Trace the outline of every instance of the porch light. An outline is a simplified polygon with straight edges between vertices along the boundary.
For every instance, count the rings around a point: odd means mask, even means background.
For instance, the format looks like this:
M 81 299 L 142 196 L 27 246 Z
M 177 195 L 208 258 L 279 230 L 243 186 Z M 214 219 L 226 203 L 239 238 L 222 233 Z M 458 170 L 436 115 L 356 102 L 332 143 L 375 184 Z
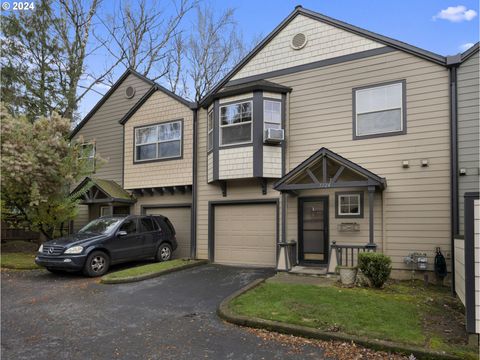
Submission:
M 409 168 L 409 162 L 408 160 L 404 160 L 403 162 L 402 160 L 402 167 L 405 168 Z

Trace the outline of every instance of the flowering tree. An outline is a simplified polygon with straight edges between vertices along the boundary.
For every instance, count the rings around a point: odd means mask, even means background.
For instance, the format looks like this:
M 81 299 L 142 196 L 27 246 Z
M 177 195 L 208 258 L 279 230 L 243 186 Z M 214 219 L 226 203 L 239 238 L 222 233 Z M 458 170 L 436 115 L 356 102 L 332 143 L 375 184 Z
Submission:
M 54 113 L 50 118 L 41 118 L 32 123 L 25 117 L 12 117 L 3 106 L 0 113 L 1 122 L 1 186 L 0 190 L 3 219 L 7 221 L 42 233 L 46 238 L 50 239 L 59 232 L 62 236 L 62 225 L 75 218 L 77 211 L 78 199 L 82 194 L 69 195 L 71 188 L 80 180 L 91 173 L 91 167 L 80 141 L 71 143 L 68 138 L 70 127 L 70 121 Z

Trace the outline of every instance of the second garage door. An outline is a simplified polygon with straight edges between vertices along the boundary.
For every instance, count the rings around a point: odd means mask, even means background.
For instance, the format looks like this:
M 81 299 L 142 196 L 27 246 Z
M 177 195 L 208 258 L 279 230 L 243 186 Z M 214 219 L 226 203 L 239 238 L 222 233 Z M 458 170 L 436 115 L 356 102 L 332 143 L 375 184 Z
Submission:
M 178 247 L 174 253 L 172 258 L 177 258 L 190 257 L 191 231 L 191 212 L 190 207 L 180 207 L 176 208 L 150 208 L 146 209 L 146 215 L 162 215 L 168 218 L 172 223 L 175 229 L 176 233 L 176 238 L 178 243 Z
M 215 206 L 214 217 L 214 258 L 216 263 L 270 267 L 276 266 L 276 204 L 253 204 L 243 205 L 225 205 Z

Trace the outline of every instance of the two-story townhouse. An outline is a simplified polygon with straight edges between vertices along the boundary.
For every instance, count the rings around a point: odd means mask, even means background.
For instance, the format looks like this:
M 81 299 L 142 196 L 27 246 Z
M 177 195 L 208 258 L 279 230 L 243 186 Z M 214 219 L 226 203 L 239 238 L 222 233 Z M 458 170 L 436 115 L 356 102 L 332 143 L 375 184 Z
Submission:
M 403 259 L 413 252 L 427 253 L 431 271 L 436 248 L 449 255 L 453 233 L 453 219 L 452 143 L 452 69 L 459 64 L 438 55 L 296 6 L 294 11 L 244 59 L 196 106 L 152 83 L 131 106 L 115 119 L 121 134 L 115 138 L 121 145 L 121 179 L 116 183 L 133 199 L 128 210 L 133 213 L 162 214 L 172 219 L 183 245 L 179 256 L 191 256 L 225 264 L 276 267 L 279 259 L 279 243 L 288 240 L 296 241 L 296 256 L 302 265 L 328 267 L 333 272 L 335 265 L 355 262 L 358 251 L 382 251 L 392 258 L 396 277 L 412 268 Z M 465 81 L 478 75 L 470 72 Z
M 79 208 L 79 213 L 73 224 L 74 230 L 78 230 L 90 220 L 103 215 L 111 214 L 128 213 L 132 200 L 129 194 L 123 191 L 123 126 L 118 122 L 149 90 L 154 83 L 134 71 L 129 69 L 125 72 L 74 129 L 69 136 L 73 141 L 82 142 L 87 150 L 86 153 L 92 160 L 93 179 L 96 183 L 95 189 L 92 189 L 85 200 Z M 83 181 L 77 188 L 81 188 L 87 181 Z M 95 157 L 101 157 L 101 161 L 96 162 Z M 101 192 L 98 187 L 105 188 Z M 93 198 L 95 193 L 99 199 Z
M 92 158 L 93 176 L 85 179 L 71 192 L 75 193 L 88 185 L 88 192 L 82 196 L 82 204 L 79 208 L 79 213 L 73 224 L 74 230 L 78 230 L 89 221 L 100 216 L 139 213 L 155 214 L 159 212 L 169 217 L 176 227 L 179 246 L 176 252 L 176 256 L 190 257 L 191 253 L 191 223 L 193 144 L 193 112 L 190 103 L 133 70 L 128 69 L 81 122 L 70 135 L 73 141 L 81 141 L 90 151 L 86 153 Z M 100 159 L 98 164 L 95 160 L 96 156 Z
M 333 265 L 356 257 L 356 251 L 375 249 L 391 256 L 395 270 L 409 270 L 403 259 L 413 252 L 427 253 L 431 271 L 437 246 L 448 255 L 451 247 L 450 115 L 449 70 L 444 57 L 347 24 L 305 9 L 298 7 L 241 62 L 230 73 L 202 102 L 198 117 L 197 226 L 197 256 L 221 263 L 274 266 L 277 261 L 279 240 L 296 240 L 298 261 L 305 265 Z M 276 141 L 276 129 L 284 129 L 284 141 Z

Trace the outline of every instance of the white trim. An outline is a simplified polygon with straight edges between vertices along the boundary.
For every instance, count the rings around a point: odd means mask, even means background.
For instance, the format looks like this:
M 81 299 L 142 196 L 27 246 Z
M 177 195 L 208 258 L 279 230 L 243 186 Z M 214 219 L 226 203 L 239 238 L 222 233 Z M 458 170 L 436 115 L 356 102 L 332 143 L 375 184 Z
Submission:
M 374 135 L 378 135 L 391 133 L 402 132 L 404 127 L 403 114 L 404 110 L 403 105 L 404 104 L 403 99 L 405 95 L 403 92 L 403 83 L 400 81 L 396 82 L 382 85 L 368 87 L 355 90 L 355 136 L 360 137 Z M 358 109 L 358 94 L 364 91 L 386 87 L 393 85 L 400 85 L 400 107 L 386 107 L 378 109 L 374 111 L 365 112 L 359 113 L 357 109 Z M 400 109 L 400 129 L 385 131 L 371 132 L 367 134 L 358 135 L 358 116 L 363 115 L 394 110 Z
M 339 194 L 337 195 L 338 199 L 338 204 L 337 215 L 340 216 L 348 216 L 361 215 L 361 205 L 362 207 L 361 200 L 361 195 L 359 194 Z M 358 200 L 358 211 L 356 212 L 351 212 L 343 213 L 341 209 L 342 206 L 341 202 L 341 198 L 344 197 L 356 197 Z M 350 201 L 348 205 L 350 206 Z

